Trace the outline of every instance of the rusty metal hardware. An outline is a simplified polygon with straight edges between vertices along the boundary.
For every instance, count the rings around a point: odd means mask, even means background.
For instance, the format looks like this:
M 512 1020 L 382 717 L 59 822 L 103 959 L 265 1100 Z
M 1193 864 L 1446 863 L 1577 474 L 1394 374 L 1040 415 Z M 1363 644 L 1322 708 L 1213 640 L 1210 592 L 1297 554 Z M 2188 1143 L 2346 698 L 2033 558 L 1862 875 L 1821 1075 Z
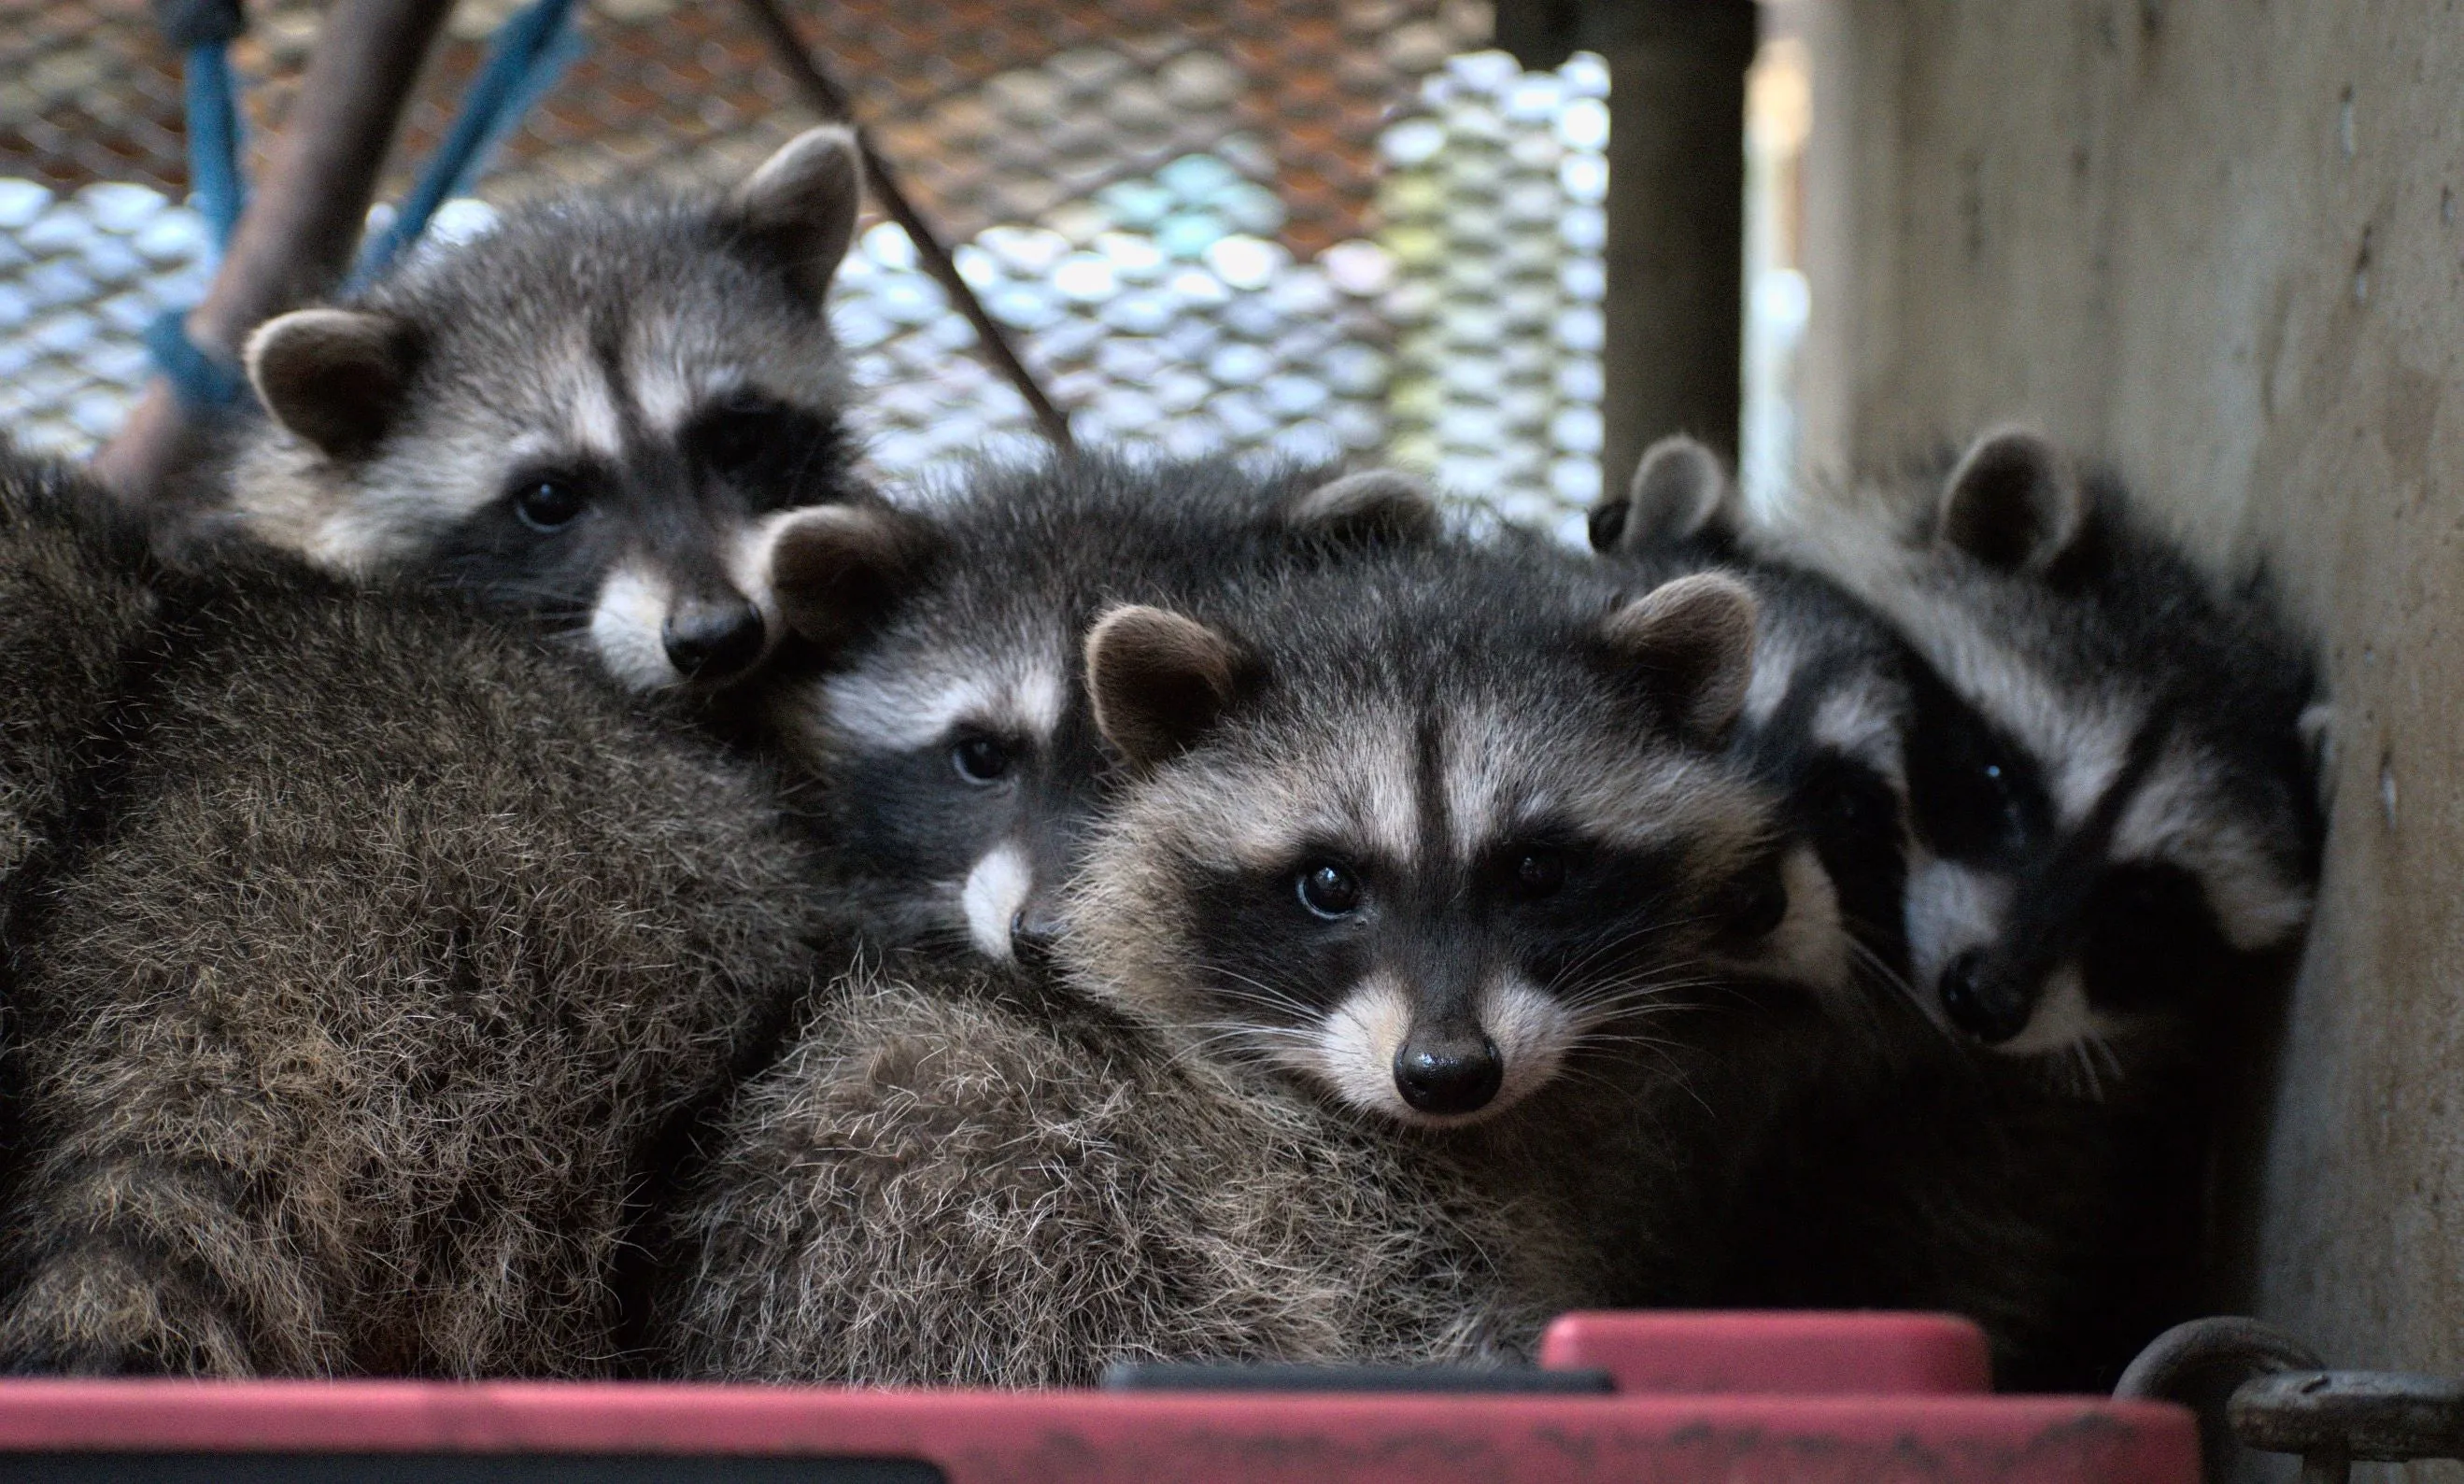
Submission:
M 2321 1370 L 2327 1363 L 2297 1337 L 2264 1321 L 2249 1317 L 2220 1316 L 2194 1320 L 2170 1327 L 2147 1344 L 2126 1367 L 2115 1388 L 2116 1398 L 2183 1401 L 2186 1388 L 2198 1378 L 2230 1374 L 2246 1377 L 2289 1370 Z
M 2464 1381 L 2417 1373 L 2314 1370 L 2282 1372 L 2256 1378 L 2236 1389 L 2228 1407 L 2234 1434 L 2250 1446 L 2273 1451 L 2309 1453 L 2339 1448 L 2354 1460 L 2386 1461 L 2464 1457 Z
M 2189 1321 L 2159 1336 L 2132 1362 L 2116 1388 L 2116 1397 L 2184 1400 L 2187 1386 L 2202 1376 L 2245 1375 L 2226 1403 L 2226 1418 L 2234 1438 L 2255 1450 L 2301 1455 L 2303 1484 L 2345 1484 L 2352 1461 L 2394 1462 L 2464 1457 L 2464 1381 L 2418 1373 L 2329 1370 L 2319 1356 L 2295 1337 L 2255 1319 L 2225 1317 Z

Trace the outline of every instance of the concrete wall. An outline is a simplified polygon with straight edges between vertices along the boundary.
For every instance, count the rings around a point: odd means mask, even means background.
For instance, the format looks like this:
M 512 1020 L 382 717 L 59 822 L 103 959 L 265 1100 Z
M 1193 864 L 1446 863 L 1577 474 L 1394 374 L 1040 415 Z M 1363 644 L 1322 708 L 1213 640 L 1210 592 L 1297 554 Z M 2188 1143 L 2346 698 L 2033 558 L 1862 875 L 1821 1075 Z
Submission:
M 2326 658 L 2339 715 L 2330 862 L 2308 956 L 2284 1012 L 2280 1058 L 2249 1058 L 2243 1079 L 2259 1086 L 2244 1298 L 2320 1342 L 2334 1362 L 2464 1372 L 2464 18 L 2453 4 L 2311 0 L 1813 0 L 1799 12 L 1813 55 L 1815 123 L 1807 176 L 1813 315 L 1802 376 L 1806 460 L 1834 468 L 2020 415 L 2112 458 L 2205 554 L 2270 564 Z

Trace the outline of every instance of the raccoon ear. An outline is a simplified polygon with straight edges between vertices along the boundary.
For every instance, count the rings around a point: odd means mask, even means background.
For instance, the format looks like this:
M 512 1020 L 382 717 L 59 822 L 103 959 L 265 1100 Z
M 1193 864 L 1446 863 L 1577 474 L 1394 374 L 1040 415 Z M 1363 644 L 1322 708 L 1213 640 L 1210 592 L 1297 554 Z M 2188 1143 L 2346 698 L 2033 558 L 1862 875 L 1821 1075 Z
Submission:
M 2084 497 L 2071 461 L 2046 437 L 2026 428 L 2003 427 L 1983 434 L 1964 452 L 1946 483 L 1940 505 L 1940 538 L 1991 567 L 2008 572 L 2041 571 L 2070 547 L 2083 524 Z
M 1119 604 L 1102 615 L 1088 634 L 1084 651 L 1089 691 L 1098 731 L 1136 768 L 1151 768 L 1184 751 L 1218 721 L 1239 692 L 1245 660 L 1233 642 L 1193 620 L 1159 608 Z
M 1344 543 L 1412 545 L 1435 539 L 1441 532 L 1441 519 L 1433 491 L 1420 480 L 1396 469 L 1371 469 L 1349 474 L 1313 488 L 1291 501 L 1282 513 L 1282 523 L 1292 532 Z
M 766 573 L 781 619 L 794 633 L 828 651 L 861 637 L 890 612 L 902 591 L 931 559 L 936 545 L 935 528 L 918 517 L 877 505 L 832 505 L 796 512 L 782 520 L 771 541 Z
M 1705 746 L 1720 746 L 1740 712 L 1751 676 L 1758 606 L 1751 593 L 1732 577 L 1705 572 L 1674 579 L 1617 608 L 1605 620 L 1601 633 L 1618 663 L 1641 671 L 1678 718 L 1682 731 Z
M 1588 522 L 1591 543 L 1597 552 L 1633 551 L 1658 541 L 1681 540 L 1706 534 L 1733 534 L 1733 488 L 1716 452 L 1689 435 L 1676 434 L 1658 440 L 1644 452 L 1624 493 L 1605 498 L 1592 510 Z
M 730 204 L 734 215 L 750 235 L 781 256 L 798 289 L 819 304 L 849 247 L 862 204 L 863 161 L 854 132 L 836 124 L 811 128 L 784 144 L 737 187 Z
M 366 449 L 384 434 L 396 413 L 416 362 L 415 337 L 408 325 L 389 316 L 363 311 L 315 308 L 290 312 L 262 324 L 247 340 L 243 353 L 245 370 L 259 399 L 278 425 L 331 455 L 347 455 Z

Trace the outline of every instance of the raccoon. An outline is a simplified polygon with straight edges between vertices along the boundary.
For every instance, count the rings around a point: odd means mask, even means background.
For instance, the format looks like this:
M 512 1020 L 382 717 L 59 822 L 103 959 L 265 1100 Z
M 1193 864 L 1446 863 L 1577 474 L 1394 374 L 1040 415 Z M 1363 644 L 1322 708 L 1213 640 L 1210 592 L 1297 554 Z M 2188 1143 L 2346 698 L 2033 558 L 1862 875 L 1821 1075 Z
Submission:
M 1114 1360 L 1485 1362 L 1524 1355 L 1554 1314 L 1595 1300 L 1580 1233 L 1559 1209 L 1496 1200 L 1442 1156 L 1398 1144 L 1385 1127 L 1287 1088 L 1243 1080 L 1021 967 L 928 958 L 836 983 L 788 1057 L 739 1090 L 693 1195 L 666 1233 L 676 1279 L 656 1316 L 653 1372 L 673 1378 L 1012 1386 L 1091 1386 Z
M 1434 1361 L 1520 1354 L 1560 1309 L 1681 1294 L 1703 1259 L 1681 1251 L 1710 1139 L 1750 1140 L 1766 1102 L 1830 1045 L 1803 988 L 1713 978 L 1704 965 L 1753 922 L 1776 868 L 1771 800 L 1725 753 L 1748 679 L 1752 600 L 1729 578 L 1701 575 L 1634 598 L 1582 566 L 1432 541 L 1330 569 L 1281 569 L 1219 599 L 1208 621 L 1159 604 L 1115 603 L 1093 623 L 1083 649 L 1091 720 L 1119 771 L 1061 893 L 1056 979 L 926 966 L 842 983 L 803 1041 L 739 1099 L 700 1191 L 672 1227 L 683 1278 L 666 1314 L 666 1367 L 696 1377 L 1082 1385 L 1117 1358 Z
M 43 863 L 85 802 L 84 783 L 106 760 L 105 742 L 132 656 L 155 621 L 152 594 L 143 578 L 146 535 L 93 488 L 55 466 L 23 456 L 0 437 L 0 697 L 50 697 L 47 706 L 11 705 L 0 727 L 0 999 L 4 1001 L 12 920 L 27 907 Z
M 2083 470 L 2041 435 L 2004 428 L 1980 437 L 1952 467 L 1936 498 L 1897 532 L 1868 512 L 1827 513 L 1786 540 L 1893 620 L 1940 679 L 1920 690 L 1908 763 L 1917 847 L 1908 875 L 1907 930 L 1913 980 L 1941 1021 L 1981 1045 L 2059 1068 L 2087 1092 L 2126 1070 L 2135 1046 L 2159 1056 L 2195 1010 L 2269 978 L 2299 947 L 2309 916 L 2322 840 L 2311 743 L 2321 724 L 2310 662 L 2258 591 L 2222 592 L 2171 544 L 2149 531 L 2111 477 Z
M 1760 959 L 1739 967 L 1819 986 L 1853 1019 L 1871 1020 L 1878 999 L 1907 989 L 1904 881 L 1910 841 L 1907 744 L 1926 666 L 1880 616 L 1820 574 L 1757 555 L 1740 493 L 1715 453 L 1694 439 L 1676 434 L 1647 448 L 1628 488 L 1595 504 L 1587 520 L 1591 543 L 1605 559 L 1656 580 L 1694 572 L 1721 572 L 1748 585 L 1759 610 L 1753 672 L 1731 747 L 1745 766 L 1780 794 L 1788 838 L 1782 926 L 1757 944 Z
M 720 201 L 654 196 L 550 199 L 515 207 L 473 242 L 419 253 L 352 301 L 278 316 L 246 341 L 244 365 L 268 416 L 238 443 L 220 520 L 341 576 L 431 582 L 573 631 L 610 674 L 632 688 L 728 683 L 749 672 L 778 639 L 777 612 L 759 583 L 765 517 L 782 510 L 857 497 L 853 442 L 841 418 L 847 386 L 823 301 L 858 220 L 861 164 L 849 131 L 829 125 L 799 135 Z
M 1073 958 L 1089 989 L 1127 1012 L 1210 1035 L 1304 1078 L 1352 1106 L 1413 1127 L 1453 1128 L 1495 1118 L 1549 1085 L 1637 1008 L 1663 1004 L 1712 957 L 1770 933 L 1778 843 L 1768 798 L 1724 753 L 1751 676 L 1755 603 L 1733 578 L 1695 574 L 1630 599 L 1538 555 L 1449 549 L 1276 596 L 1273 622 L 1232 634 L 1161 608 L 1114 609 L 1088 636 L 1088 669 L 1096 723 L 1131 768 L 1151 775 L 1094 837 L 1070 909 Z
M 1736 1165 L 1729 1266 L 1708 1292 L 1725 1305 L 1950 1307 L 1987 1324 L 2001 1386 L 2038 1390 L 2108 1388 L 2129 1356 L 2167 1324 L 2194 1312 L 2209 1093 L 2197 1072 L 2202 1010 L 2265 986 L 2298 945 L 2317 868 L 2319 828 L 2303 737 L 2312 689 L 2301 653 L 2255 593 L 2219 594 L 2169 545 L 2145 531 L 2111 480 L 2085 475 L 2037 435 L 2007 430 L 1978 440 L 1913 519 L 1892 507 L 1901 491 L 1870 487 L 1859 504 L 1815 501 L 1749 534 L 1755 553 L 1825 570 L 1891 621 L 1919 653 L 1904 669 L 1906 933 L 1915 1001 L 1947 1038 L 1909 1037 L 1888 1079 L 1815 1083 L 1767 1149 Z
M 1125 599 L 1194 600 L 1283 565 L 1339 564 L 1363 552 L 1432 538 L 1439 519 L 1428 491 L 1402 476 L 1375 470 L 1338 478 L 1291 467 L 1256 472 L 1222 460 L 1147 465 L 1091 452 L 1067 461 L 979 469 L 911 510 L 830 509 L 791 517 L 775 535 L 773 574 L 788 625 L 802 632 L 759 686 L 765 742 L 801 770 L 800 807 L 839 865 L 838 889 L 864 908 L 875 943 L 954 949 L 997 962 L 1046 952 L 1057 927 L 1055 898 L 1080 821 L 1094 809 L 1107 771 L 1078 676 L 1077 636 L 1103 603 Z
M 0 489 L 11 631 L 51 646 L 5 662 L 11 827 L 39 839 L 8 934 L 9 1074 L 19 1127 L 0 1226 L 0 1364 L 16 1371 L 261 1374 L 592 1375 L 614 1364 L 614 1260 L 633 1231 L 668 1122 L 718 1085 L 842 941 L 803 840 L 780 817 L 773 781 L 665 711 L 627 697 L 544 635 L 494 622 L 425 585 L 349 584 L 275 553 L 150 568 L 86 514 L 103 502 L 59 471 L 9 463 Z

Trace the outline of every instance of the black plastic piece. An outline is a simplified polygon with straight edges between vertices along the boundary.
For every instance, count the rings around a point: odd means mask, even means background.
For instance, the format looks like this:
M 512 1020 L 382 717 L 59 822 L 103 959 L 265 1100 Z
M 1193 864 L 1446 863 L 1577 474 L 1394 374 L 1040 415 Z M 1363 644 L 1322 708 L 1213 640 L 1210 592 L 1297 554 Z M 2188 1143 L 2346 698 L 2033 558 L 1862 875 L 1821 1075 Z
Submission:
M 1612 1394 L 1616 1389 L 1609 1372 L 1595 1369 L 1548 1369 L 1531 1366 L 1353 1366 L 1265 1364 L 1173 1364 L 1120 1362 L 1106 1369 L 1101 1385 L 1107 1391 L 1261 1391 L 1300 1392 Z

